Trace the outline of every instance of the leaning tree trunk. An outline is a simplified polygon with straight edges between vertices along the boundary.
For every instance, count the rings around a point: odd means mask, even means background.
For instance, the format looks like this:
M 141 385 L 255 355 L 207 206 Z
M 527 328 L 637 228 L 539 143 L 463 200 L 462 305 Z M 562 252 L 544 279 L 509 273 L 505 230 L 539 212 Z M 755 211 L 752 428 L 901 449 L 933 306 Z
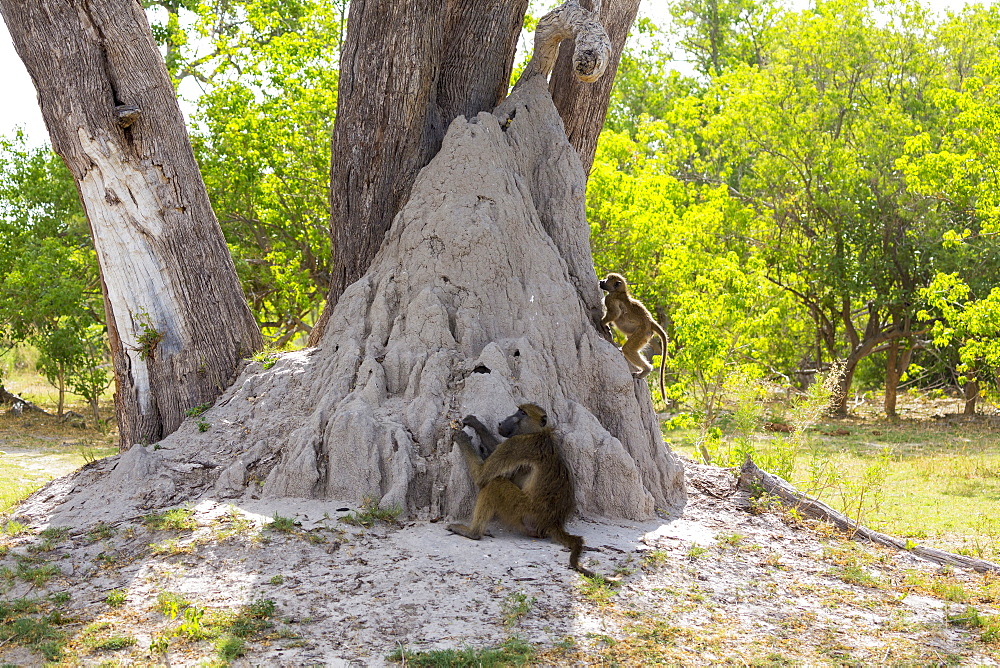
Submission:
M 637 14 L 640 0 L 604 0 L 599 10 L 600 19 L 610 39 L 611 47 L 607 70 L 608 74 L 592 84 L 581 82 L 575 75 L 573 67 L 573 55 L 572 41 L 563 45 L 550 81 L 550 89 L 556 106 L 565 125 L 568 139 L 578 152 L 585 174 L 589 174 L 593 161 L 600 132 L 604 124 L 621 55 L 631 27 Z M 592 8 L 594 0 L 584 0 L 583 5 Z
M 366 274 L 347 289 L 333 309 L 318 347 L 283 355 L 269 370 L 254 362 L 201 420 L 204 433 L 192 419 L 157 448 L 136 448 L 41 490 L 19 510 L 23 516 L 65 526 L 201 498 L 310 497 L 357 503 L 368 496 L 417 518 L 458 517 L 470 512 L 476 489 L 453 437 L 458 418 L 471 413 L 492 424 L 526 400 L 547 408 L 575 479 L 578 508 L 585 514 L 637 519 L 680 509 L 685 499 L 682 467 L 662 440 L 646 382 L 634 379 L 623 356 L 593 325 L 588 302 L 601 299 L 595 275 L 582 297 L 569 268 L 591 263 L 582 193 L 585 178 L 577 152 L 569 143 L 547 87 L 548 62 L 530 64 L 513 93 L 493 111 L 452 121 L 440 150 L 419 176 Z M 588 15 L 564 6 L 539 23 L 539 31 L 561 32 L 566 23 L 578 30 L 601 31 Z M 579 59 L 595 67 L 604 56 L 585 51 Z M 113 508 L 87 502 L 106 496 L 120 499 Z
M 213 401 L 234 378 L 241 358 L 261 347 L 260 333 L 244 299 L 223 235 L 211 208 L 188 138 L 175 93 L 140 3 L 128 0 L 0 0 L 0 8 L 18 51 L 34 81 L 53 147 L 64 159 L 75 180 L 88 218 L 100 266 L 117 390 L 115 396 L 122 448 L 157 441 L 177 428 L 188 408 Z

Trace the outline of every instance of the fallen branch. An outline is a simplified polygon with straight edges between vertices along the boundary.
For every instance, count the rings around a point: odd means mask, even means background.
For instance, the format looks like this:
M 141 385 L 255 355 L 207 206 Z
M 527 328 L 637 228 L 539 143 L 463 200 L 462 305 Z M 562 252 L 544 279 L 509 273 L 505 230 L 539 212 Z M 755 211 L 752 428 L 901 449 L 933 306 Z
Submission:
M 829 522 L 848 533 L 856 540 L 866 540 L 879 545 L 907 551 L 916 556 L 937 563 L 970 568 L 978 572 L 1000 572 L 1000 564 L 921 546 L 914 546 L 909 542 L 867 528 L 821 502 L 801 493 L 785 480 L 761 469 L 748 457 L 741 470 L 737 485 L 739 492 L 734 500 L 738 505 L 749 507 L 749 497 L 762 491 L 777 497 L 787 506 L 795 508 L 802 514 Z
M 0 403 L 10 403 L 13 411 L 19 414 L 24 410 L 33 411 L 46 415 L 50 414 L 31 402 L 24 399 L 8 391 L 0 383 Z

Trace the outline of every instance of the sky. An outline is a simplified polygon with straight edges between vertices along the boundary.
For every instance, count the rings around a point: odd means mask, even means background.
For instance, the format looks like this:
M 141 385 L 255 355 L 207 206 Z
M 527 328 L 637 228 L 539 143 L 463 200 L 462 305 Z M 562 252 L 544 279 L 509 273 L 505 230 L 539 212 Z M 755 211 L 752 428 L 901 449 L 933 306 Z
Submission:
M 48 142 L 48 136 L 38 107 L 34 86 L 14 48 L 6 25 L 0 19 L 0 71 L 3 75 L 0 79 L 4 93 L 4 102 L 0 103 L 0 136 L 11 136 L 18 126 L 24 130 L 30 145 L 39 145 Z M 666 0 L 643 0 L 640 9 L 641 15 L 645 15 L 662 24 L 667 21 Z M 966 4 L 965 0 L 924 0 L 925 4 L 929 4 L 935 11 L 957 10 Z

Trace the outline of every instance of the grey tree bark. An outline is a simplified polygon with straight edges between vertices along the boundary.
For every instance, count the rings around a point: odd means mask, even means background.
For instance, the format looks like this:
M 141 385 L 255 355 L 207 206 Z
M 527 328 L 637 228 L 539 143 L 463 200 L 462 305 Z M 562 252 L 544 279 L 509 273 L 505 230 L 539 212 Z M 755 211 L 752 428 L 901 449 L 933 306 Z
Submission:
M 117 389 L 115 398 L 122 448 L 158 441 L 178 427 L 187 408 L 211 402 L 232 382 L 241 359 L 262 346 L 259 330 L 247 306 L 225 240 L 211 208 L 188 138 L 175 94 L 140 3 L 127 0 L 0 0 L 0 9 L 19 54 L 32 77 L 54 149 L 63 157 L 75 180 L 88 218 L 100 265 Z
M 590 253 L 583 198 L 585 178 L 578 154 L 570 144 L 547 88 L 544 63 L 494 110 L 452 120 L 439 151 L 417 177 L 410 194 L 364 276 L 348 287 L 333 309 L 317 347 L 281 356 L 269 370 L 255 362 L 200 420 L 212 426 L 203 433 L 192 419 L 156 448 L 137 448 L 43 489 L 20 509 L 26 519 L 43 516 L 62 527 L 203 498 L 303 497 L 333 499 L 354 505 L 367 497 L 417 518 L 461 517 L 469 513 L 476 491 L 453 437 L 458 419 L 471 413 L 493 424 L 526 400 L 547 408 L 574 476 L 578 509 L 586 515 L 638 519 L 681 509 L 685 500 L 682 466 L 662 440 L 646 382 L 634 379 L 622 354 L 593 324 L 593 309 L 601 299 Z M 583 49 L 574 67 L 583 72 L 601 59 Z M 116 498 L 115 506 L 90 503 L 97 498 Z M 590 266 L 589 280 L 573 269 Z

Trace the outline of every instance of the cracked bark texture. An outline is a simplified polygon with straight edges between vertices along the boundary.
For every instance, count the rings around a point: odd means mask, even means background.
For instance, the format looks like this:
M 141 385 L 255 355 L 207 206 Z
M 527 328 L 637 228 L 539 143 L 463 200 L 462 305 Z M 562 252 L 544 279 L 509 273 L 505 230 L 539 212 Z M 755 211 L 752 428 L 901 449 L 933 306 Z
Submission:
M 234 379 L 241 359 L 261 347 L 261 335 L 246 303 L 223 235 L 211 208 L 190 144 L 175 94 L 140 3 L 128 0 L 0 0 L 0 9 L 19 54 L 33 79 L 54 150 L 63 157 L 75 180 L 87 215 L 99 261 L 117 389 L 115 399 L 122 448 L 158 441 L 178 427 L 187 408 L 213 402 Z

